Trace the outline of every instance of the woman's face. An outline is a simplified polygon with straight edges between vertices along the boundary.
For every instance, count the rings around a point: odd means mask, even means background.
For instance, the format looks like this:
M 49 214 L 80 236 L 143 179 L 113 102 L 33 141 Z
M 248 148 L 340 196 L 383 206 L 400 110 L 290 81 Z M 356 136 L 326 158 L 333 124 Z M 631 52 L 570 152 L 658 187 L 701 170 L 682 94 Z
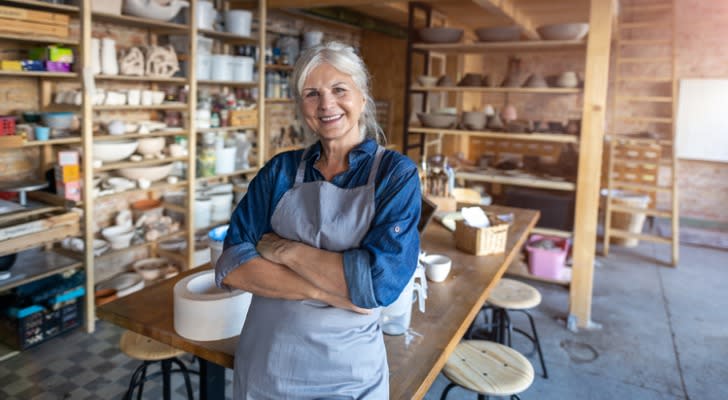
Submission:
M 361 137 L 358 123 L 365 104 L 364 97 L 350 76 L 338 70 L 328 63 L 323 63 L 314 68 L 305 79 L 302 92 L 302 109 L 304 118 L 307 124 L 319 137 L 323 141 L 344 140 L 356 143 L 360 141 Z

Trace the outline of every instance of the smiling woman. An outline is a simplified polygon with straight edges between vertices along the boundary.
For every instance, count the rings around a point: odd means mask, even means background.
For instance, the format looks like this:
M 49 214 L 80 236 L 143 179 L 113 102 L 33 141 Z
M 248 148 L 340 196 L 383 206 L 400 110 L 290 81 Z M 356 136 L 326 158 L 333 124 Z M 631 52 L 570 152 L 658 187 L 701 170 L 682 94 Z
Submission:
M 299 59 L 294 69 L 293 84 L 298 114 L 318 141 L 307 149 L 279 154 L 261 169 L 232 216 L 223 253 L 216 265 L 217 284 L 253 292 L 253 297 L 235 356 L 234 398 L 241 399 L 387 398 L 389 377 L 385 349 L 379 322 L 380 308 L 395 301 L 415 270 L 419 247 L 418 222 L 421 204 L 418 174 L 415 164 L 401 154 L 386 150 L 376 142 L 383 135 L 376 121 L 375 107 L 370 95 L 366 68 L 352 48 L 338 43 L 329 43 L 308 49 Z

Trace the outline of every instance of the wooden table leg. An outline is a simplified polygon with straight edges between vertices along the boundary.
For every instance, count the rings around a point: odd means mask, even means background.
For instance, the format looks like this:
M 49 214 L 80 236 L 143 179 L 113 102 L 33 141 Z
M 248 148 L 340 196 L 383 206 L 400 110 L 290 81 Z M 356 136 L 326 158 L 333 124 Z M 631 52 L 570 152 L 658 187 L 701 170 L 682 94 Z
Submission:
M 219 365 L 200 358 L 198 358 L 200 365 L 200 400 L 225 400 L 225 368 Z

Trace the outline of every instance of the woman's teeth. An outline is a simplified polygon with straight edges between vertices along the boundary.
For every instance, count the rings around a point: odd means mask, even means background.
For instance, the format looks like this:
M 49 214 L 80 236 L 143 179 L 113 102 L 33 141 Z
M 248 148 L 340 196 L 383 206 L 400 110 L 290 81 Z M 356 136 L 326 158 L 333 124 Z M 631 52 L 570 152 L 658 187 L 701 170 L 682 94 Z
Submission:
M 334 116 L 320 117 L 320 119 L 324 122 L 328 122 L 336 120 L 340 118 L 341 118 L 342 115 L 338 115 Z

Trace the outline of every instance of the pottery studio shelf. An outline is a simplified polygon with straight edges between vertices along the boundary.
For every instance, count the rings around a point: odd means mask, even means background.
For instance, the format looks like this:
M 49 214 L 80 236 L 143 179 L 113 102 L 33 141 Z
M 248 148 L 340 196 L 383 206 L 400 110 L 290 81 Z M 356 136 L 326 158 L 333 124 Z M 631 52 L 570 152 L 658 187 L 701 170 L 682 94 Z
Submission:
M 153 137 L 174 136 L 186 136 L 190 133 L 184 129 L 179 129 L 177 130 L 165 130 L 153 131 L 149 133 L 139 134 L 141 133 L 131 133 L 119 135 L 114 135 L 104 134 L 94 135 L 93 140 L 96 141 L 115 141 L 128 139 L 145 138 Z
M 157 105 L 97 105 L 93 106 L 93 111 L 132 111 L 163 110 L 177 110 L 182 111 L 188 108 L 187 104 L 183 103 L 178 103 L 165 103 Z
M 222 86 L 239 87 L 249 87 L 251 88 L 259 86 L 257 81 L 236 81 L 214 80 L 197 80 L 198 85 L 204 85 L 213 86 L 218 85 Z
M 60 44 L 72 46 L 77 46 L 81 43 L 78 39 L 68 38 L 63 38 L 51 36 L 34 36 L 18 34 L 8 33 L 0 33 L 0 40 L 5 41 L 25 42 L 38 43 L 45 43 Z
M 162 191 L 172 189 L 177 189 L 187 186 L 187 180 L 182 180 L 175 183 L 168 183 L 164 181 L 156 182 L 152 183 L 149 188 L 145 189 L 131 189 L 123 191 L 106 194 L 96 197 L 99 198 L 103 198 L 105 199 L 118 196 L 123 196 L 139 194 L 143 193 L 147 193 L 151 191 Z
M 98 81 L 125 81 L 137 83 L 141 82 L 156 83 L 186 83 L 188 82 L 187 78 L 183 77 L 160 77 L 138 76 L 110 75 L 95 75 L 94 79 Z
M 79 215 L 72 212 L 58 211 L 49 215 L 33 215 L 31 220 L 12 222 L 0 229 L 0 255 L 18 252 L 58 241 L 70 236 L 74 236 L 80 234 L 80 228 Z
M 80 12 L 80 8 L 74 5 L 54 4 L 46 1 L 34 0 L 3 0 L 3 3 L 8 3 L 8 5 L 18 5 L 26 7 L 35 9 L 51 11 L 56 12 L 67 14 L 77 14 Z
M 578 137 L 574 135 L 554 133 L 514 133 L 506 132 L 484 131 L 434 128 L 414 126 L 410 126 L 409 132 L 414 133 L 434 134 L 459 135 L 500 139 L 538 141 L 546 142 L 567 143 L 578 143 Z
M 66 79 L 78 79 L 79 75 L 77 73 L 69 72 L 58 72 L 36 71 L 14 71 L 0 70 L 0 76 L 19 77 L 43 78 Z
M 77 136 L 75 137 L 57 138 L 46 140 L 38 140 L 24 141 L 22 144 L 23 147 L 52 146 L 53 145 L 76 144 L 81 144 L 81 138 Z
M 255 37 L 249 37 L 241 36 L 231 33 L 212 30 L 206 29 L 197 29 L 198 33 L 212 39 L 222 41 L 228 44 L 257 44 L 259 38 Z
M 520 52 L 539 51 L 578 50 L 582 50 L 586 48 L 586 40 L 535 40 L 533 41 L 491 42 L 456 43 L 450 44 L 433 44 L 417 43 L 413 45 L 414 49 L 424 50 L 442 53 L 475 54 L 500 51 L 505 52 L 522 51 Z
M 35 248 L 19 252 L 13 267 L 9 271 L 11 274 L 10 278 L 0 281 L 0 292 L 43 278 L 67 271 L 78 269 L 83 267 L 83 263 L 75 259 L 56 252 L 52 250 L 44 250 L 40 248 Z
M 505 174 L 501 174 L 472 172 L 456 172 L 456 179 L 463 179 L 471 181 L 485 182 L 527 187 L 567 191 L 574 191 L 576 187 L 574 183 L 566 181 L 554 180 L 547 179 L 530 176 L 510 176 Z
M 126 15 L 120 15 L 96 12 L 92 12 L 92 18 L 93 22 L 104 22 L 128 26 L 138 28 L 149 29 L 153 31 L 163 31 L 166 33 L 172 33 L 187 34 L 189 31 L 189 26 L 185 24 L 180 24 L 167 22 L 146 18 L 137 17 Z
M 411 91 L 416 92 L 470 92 L 493 93 L 512 93 L 535 94 L 578 94 L 582 92 L 582 88 L 559 88 L 553 87 L 541 88 L 519 87 L 489 87 L 467 86 L 423 86 L 415 85 L 410 88 Z
M 171 163 L 177 161 L 187 161 L 189 157 L 166 157 L 162 159 L 157 159 L 157 158 L 139 161 L 129 161 L 117 162 L 105 164 L 98 168 L 94 168 L 94 172 L 99 172 L 115 170 L 125 168 L 134 168 L 141 167 L 156 166 Z
M 221 174 L 217 174 L 213 176 L 205 177 L 200 177 L 196 178 L 196 182 L 201 183 L 205 182 L 209 182 L 217 180 L 246 174 L 255 173 L 258 171 L 258 168 L 255 167 L 234 171 L 230 173 Z

